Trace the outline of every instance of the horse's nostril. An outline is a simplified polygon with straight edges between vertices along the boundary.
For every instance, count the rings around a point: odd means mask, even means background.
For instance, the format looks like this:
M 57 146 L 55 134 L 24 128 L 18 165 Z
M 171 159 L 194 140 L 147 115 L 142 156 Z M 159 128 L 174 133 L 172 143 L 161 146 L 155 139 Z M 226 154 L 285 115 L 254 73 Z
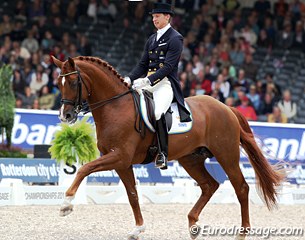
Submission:
M 70 119 L 71 118 L 71 114 L 69 113 L 66 114 L 66 119 Z

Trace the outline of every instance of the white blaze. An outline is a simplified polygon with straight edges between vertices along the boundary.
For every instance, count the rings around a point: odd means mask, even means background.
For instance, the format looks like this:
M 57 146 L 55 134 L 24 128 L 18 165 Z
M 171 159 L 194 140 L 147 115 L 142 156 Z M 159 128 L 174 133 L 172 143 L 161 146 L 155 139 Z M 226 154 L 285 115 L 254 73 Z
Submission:
M 64 86 L 65 82 L 65 77 L 63 77 L 62 80 L 62 86 Z

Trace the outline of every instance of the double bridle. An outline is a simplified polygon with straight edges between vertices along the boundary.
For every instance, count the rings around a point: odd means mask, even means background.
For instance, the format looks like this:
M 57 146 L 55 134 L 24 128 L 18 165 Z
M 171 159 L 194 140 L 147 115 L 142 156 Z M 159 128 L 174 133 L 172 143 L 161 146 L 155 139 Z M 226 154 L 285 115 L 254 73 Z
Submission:
M 61 99 L 61 103 L 64 104 L 71 105 L 74 107 L 74 111 L 78 114 L 83 108 L 82 93 L 82 85 L 83 83 L 85 87 L 87 92 L 88 92 L 88 97 L 92 96 L 91 95 L 87 86 L 83 79 L 82 79 L 78 66 L 74 65 L 76 66 L 76 71 L 73 71 L 65 74 L 61 74 L 58 76 L 63 77 L 65 77 L 70 75 L 77 74 L 78 75 L 77 82 L 77 92 L 78 90 L 77 96 L 77 100 L 75 101 L 67 99 Z
M 137 93 L 134 89 L 130 88 L 130 89 L 124 92 L 114 96 L 108 99 L 104 100 L 94 103 L 90 104 L 90 110 L 87 109 L 84 113 L 85 114 L 96 109 L 105 105 L 130 93 L 132 94 L 134 101 L 136 115 L 135 118 L 135 122 L 134 127 L 135 129 L 141 136 L 143 139 L 145 136 L 145 128 L 144 123 L 139 113 L 140 105 L 139 98 Z M 68 76 L 73 74 L 77 74 L 78 76 L 77 82 L 78 90 L 77 101 L 75 101 L 67 99 L 61 99 L 61 103 L 64 104 L 72 105 L 77 116 L 79 113 L 83 108 L 84 107 L 82 99 L 82 85 L 83 83 L 85 87 L 89 98 L 91 95 L 91 93 L 88 88 L 85 81 L 82 78 L 79 69 L 77 65 L 75 65 L 76 69 L 76 71 L 68 72 L 70 73 L 61 74 L 58 76 L 63 77 Z
M 86 83 L 82 78 L 80 72 L 80 71 L 77 65 L 75 65 L 76 69 L 77 70 L 67 73 L 58 75 L 61 77 L 65 77 L 71 75 L 76 74 L 78 75 L 77 82 L 78 93 L 77 94 L 77 101 L 75 101 L 67 99 L 61 99 L 61 103 L 63 104 L 72 105 L 74 108 L 75 113 L 78 114 L 83 108 L 84 107 L 82 99 L 82 85 L 83 83 L 85 87 L 89 97 L 91 96 L 91 92 L 89 92 L 89 88 L 87 87 Z M 122 93 L 108 99 L 104 100 L 94 103 L 90 104 L 91 112 L 92 111 L 109 103 L 114 100 L 119 98 L 130 93 L 134 92 L 133 88 L 128 90 Z M 84 114 L 88 113 L 90 110 L 86 110 Z

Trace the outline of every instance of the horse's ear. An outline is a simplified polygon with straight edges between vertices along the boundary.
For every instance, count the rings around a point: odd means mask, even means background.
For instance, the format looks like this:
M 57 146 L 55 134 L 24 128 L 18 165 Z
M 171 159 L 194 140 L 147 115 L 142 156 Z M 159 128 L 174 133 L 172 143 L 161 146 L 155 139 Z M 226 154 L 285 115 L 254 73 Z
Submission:
M 70 57 L 68 57 L 68 61 L 70 65 L 74 68 L 75 66 L 74 60 Z
M 59 60 L 52 55 L 51 57 L 55 65 L 61 69 L 63 64 L 63 62 Z

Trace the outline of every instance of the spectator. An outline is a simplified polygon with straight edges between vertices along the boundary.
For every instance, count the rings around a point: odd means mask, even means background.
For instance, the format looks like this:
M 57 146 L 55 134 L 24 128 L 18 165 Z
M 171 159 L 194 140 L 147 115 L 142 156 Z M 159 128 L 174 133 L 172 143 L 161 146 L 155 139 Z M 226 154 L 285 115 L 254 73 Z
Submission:
M 37 99 L 35 99 L 32 105 L 31 109 L 40 110 L 39 100 Z
M 273 94 L 267 93 L 264 96 L 264 97 L 263 101 L 261 101 L 259 113 L 260 115 L 264 115 L 267 116 L 273 112 L 273 108 L 275 104 L 275 102 L 272 95 Z
M 33 19 L 35 20 L 45 15 L 44 10 L 43 4 L 41 0 L 34 0 L 31 4 L 30 9 L 29 7 L 28 15 L 29 19 Z
M 87 16 L 91 18 L 95 21 L 96 21 L 97 17 L 97 8 L 98 10 L 97 1 L 95 0 L 90 0 L 88 5 L 87 12 Z
M 216 24 L 217 30 L 218 28 L 221 32 L 225 27 L 227 22 L 227 19 L 224 14 L 224 10 L 221 8 L 219 8 L 217 12 L 217 16 L 216 14 L 213 18 L 213 20 Z
M 244 28 L 241 29 L 241 31 L 240 36 L 244 38 L 246 42 L 250 44 L 252 46 L 256 45 L 257 40 L 257 36 L 250 26 L 248 25 L 250 24 L 246 24 Z
M 221 91 L 217 88 L 216 87 L 213 91 L 212 89 L 211 97 L 212 97 L 220 101 L 220 102 L 224 102 L 225 100 Z
M 230 107 L 234 107 L 235 103 L 234 102 L 234 98 L 230 97 L 228 97 L 227 99 L 226 97 L 225 104 Z
M 281 89 L 279 85 L 274 82 L 273 78 L 273 74 L 271 73 L 267 73 L 265 76 L 265 81 L 267 81 L 263 84 L 262 85 L 262 92 L 265 93 L 268 91 L 267 88 L 268 84 L 273 84 L 272 88 L 269 89 L 273 91 L 272 92 L 276 97 L 278 101 L 281 95 Z M 274 86 L 274 90 L 273 88 Z M 271 88 L 271 85 L 270 86 Z
M 54 40 L 52 32 L 49 30 L 48 29 L 45 33 L 43 38 L 41 44 L 42 49 L 49 52 L 51 51 L 55 44 L 55 40 Z
M 19 0 L 16 4 L 16 5 L 14 10 L 15 18 L 19 20 L 25 21 L 27 20 L 26 5 L 25 1 L 23 0 Z
M 259 35 L 257 43 L 258 47 L 267 48 L 271 48 L 273 45 L 273 40 L 268 37 L 267 32 L 265 29 L 261 29 Z
M 236 10 L 240 7 L 240 2 L 239 4 L 238 0 L 223 0 L 222 5 L 224 10 L 226 14 L 227 15 L 231 16 L 234 12 Z
M 50 93 L 49 94 L 49 89 L 47 85 L 46 85 L 41 88 L 38 100 L 39 104 L 39 108 L 41 109 L 48 110 L 52 109 L 53 105 L 54 107 L 55 99 L 55 95 Z
M 23 103 L 21 98 L 20 97 L 16 97 L 15 108 L 23 108 Z
M 264 29 L 266 30 L 268 38 L 271 42 L 272 46 L 274 42 L 276 37 L 276 29 L 275 29 L 273 21 L 271 17 L 267 17 L 264 22 Z
M 270 2 L 267 0 L 257 0 L 254 5 L 254 10 L 260 14 L 265 15 L 266 15 L 267 12 L 270 12 L 271 8 Z
M 277 23 L 278 28 L 280 29 L 284 28 L 283 27 L 284 18 L 286 14 L 289 9 L 289 7 L 288 2 L 287 4 L 285 0 L 278 0 L 278 1 L 274 3 L 274 13 Z
M 211 86 L 211 81 L 208 79 L 204 77 L 207 75 L 205 75 L 203 70 L 201 70 L 198 75 L 198 82 L 200 85 L 200 89 L 202 90 L 202 94 L 204 94 L 209 95 L 211 92 L 212 91 Z
M 31 109 L 33 105 L 34 101 L 37 97 L 36 95 L 31 92 L 31 88 L 28 86 L 26 86 L 24 90 L 24 94 L 17 94 L 17 98 L 20 98 L 22 102 L 22 108 L 24 108 Z
M 32 31 L 28 31 L 27 39 L 26 37 L 22 42 L 21 46 L 27 49 L 31 54 L 37 52 L 39 48 L 39 44 L 37 40 L 33 37 L 33 33 Z
M 237 85 L 238 83 L 240 87 L 241 86 L 242 89 L 246 94 L 249 90 L 249 85 L 248 81 L 245 76 L 245 72 L 244 69 L 240 69 L 238 73 L 238 77 L 236 81 Z
M 180 81 L 181 87 L 183 94 L 184 97 L 186 97 L 190 96 L 191 85 L 191 81 L 189 80 L 186 72 L 182 72 L 180 75 Z
M 77 50 L 77 49 L 76 45 L 72 43 L 69 48 L 69 50 L 67 54 L 69 57 L 73 58 L 79 56 L 80 56 L 80 54 Z
M 204 71 L 205 75 L 204 78 L 210 80 L 208 81 L 212 82 L 216 80 L 215 77 L 209 72 L 211 71 L 210 64 L 206 64 L 205 66 L 205 70 Z
M 7 14 L 3 14 L 2 17 L 2 22 L 0 24 L 0 36 L 2 36 L 10 34 L 13 28 L 13 24 L 11 23 L 10 16 Z
M 36 72 L 33 73 L 31 77 L 31 81 L 30 85 L 31 91 L 33 94 L 38 95 L 40 91 L 43 86 L 48 84 L 49 79 L 47 74 L 44 71 L 43 73 L 43 68 L 40 64 L 39 66 L 36 71 Z
M 291 100 L 291 95 L 290 90 L 285 90 L 283 94 L 283 99 L 278 102 L 278 106 L 283 114 L 287 117 L 288 121 L 291 121 L 296 116 L 297 112 L 297 107 L 296 103 Z
M 295 48 L 303 50 L 304 53 L 305 51 L 305 32 L 304 30 L 302 21 L 298 21 L 296 24 L 294 37 L 294 41 L 293 45 Z M 305 25 L 305 22 L 304 23 Z
M 15 69 L 13 72 L 13 90 L 16 96 L 18 93 L 19 95 L 24 93 L 24 90 L 27 85 L 25 80 L 23 76 L 20 71 L 21 70 Z
M 256 121 L 257 120 L 257 116 L 253 107 L 251 106 L 250 106 L 248 97 L 246 96 L 245 95 L 242 99 L 242 104 L 236 107 L 238 111 L 240 111 L 244 117 L 248 120 L 252 121 Z
M 13 48 L 11 52 L 11 55 L 13 55 L 17 58 L 15 59 L 20 59 L 22 61 L 30 59 L 31 55 L 29 51 L 25 48 L 19 45 L 21 44 L 17 41 L 14 41 L 12 45 Z
M 10 34 L 10 37 L 12 41 L 16 41 L 19 42 L 23 41 L 26 36 L 26 32 L 25 34 L 23 23 L 20 21 L 16 21 L 14 25 L 13 29 Z
M 226 81 L 225 80 L 222 74 L 219 74 L 217 78 L 217 81 L 214 81 L 211 86 L 212 90 L 218 89 L 222 94 L 224 98 L 227 98 L 229 96 L 230 90 L 230 83 Z
M 292 0 L 290 4 L 289 9 L 293 15 L 294 17 L 294 19 L 299 19 L 301 15 L 301 13 L 304 13 L 305 11 L 305 7 L 304 3 L 303 3 L 299 0 Z
M 230 52 L 230 57 L 232 64 L 240 66 L 243 64 L 245 58 L 245 54 L 241 49 L 240 43 L 239 41 L 235 41 L 233 44 L 233 48 Z
M 260 97 L 257 93 L 256 91 L 256 87 L 255 84 L 253 84 L 250 86 L 250 90 L 248 94 L 245 95 L 248 97 L 252 104 L 256 112 L 260 111 L 259 110 L 260 102 Z
M 66 19 L 69 23 L 73 24 L 77 23 L 77 14 L 78 10 L 77 12 L 77 7 L 75 3 L 75 1 L 70 1 L 67 8 L 67 19 Z
M 293 44 L 294 36 L 291 29 L 291 24 L 289 23 L 285 23 L 284 26 L 284 30 L 279 32 L 277 37 L 277 41 L 278 47 L 285 49 L 289 49 L 291 48 Z
M 275 106 L 273 107 L 273 111 L 272 113 L 268 115 L 268 122 L 275 123 L 287 123 L 287 118 L 281 111 L 279 107 Z
M 99 7 L 98 8 L 98 16 L 107 17 L 111 19 L 113 21 L 117 15 L 117 9 L 115 5 L 116 4 L 110 3 L 109 4 L 109 0 L 101 0 L 101 3 Z M 142 10 L 139 7 L 141 6 L 142 9 L 145 9 L 144 5 L 141 5 L 144 3 L 137 5 L 137 10 Z M 143 18 L 144 12 L 143 11 L 143 15 L 139 18 Z M 138 14 L 138 11 L 134 11 Z
M 83 34 L 80 38 L 80 41 L 78 47 L 78 53 L 79 51 L 80 55 L 87 56 L 91 56 L 92 52 L 91 45 L 88 41 L 88 38 L 84 35 Z
M 245 78 L 250 79 L 253 81 L 257 80 L 256 79 L 257 72 L 258 70 L 257 66 L 253 63 L 253 58 L 251 54 L 247 54 L 245 58 L 245 61 L 242 66 L 242 70 L 243 68 L 245 72 Z

